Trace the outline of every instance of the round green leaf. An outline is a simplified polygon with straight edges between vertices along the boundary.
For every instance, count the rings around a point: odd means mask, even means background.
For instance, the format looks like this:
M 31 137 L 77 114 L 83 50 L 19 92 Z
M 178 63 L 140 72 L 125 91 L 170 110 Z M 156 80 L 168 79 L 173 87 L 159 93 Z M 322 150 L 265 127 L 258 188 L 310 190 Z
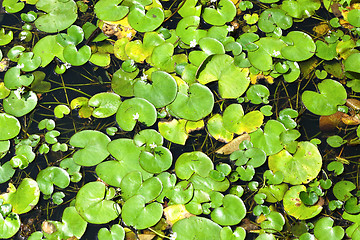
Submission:
M 186 131 L 185 126 L 187 122 L 186 120 L 182 119 L 178 120 L 174 118 L 174 119 L 168 122 L 158 122 L 158 127 L 159 131 L 164 138 L 172 142 L 177 144 L 184 145 L 188 137 L 188 133 Z
M 119 225 L 119 224 L 115 224 L 111 226 L 110 231 L 106 228 L 101 228 L 98 233 L 98 235 L 97 235 L 99 240 L 123 240 L 125 237 L 125 231 L 122 226 Z
M 149 83 L 147 79 L 142 80 L 142 79 L 138 80 L 134 85 L 134 94 L 136 97 L 143 98 L 147 100 L 151 103 L 157 108 L 163 107 L 171 103 L 175 99 L 177 92 L 177 85 L 175 79 L 169 74 L 165 72 L 161 71 L 156 71 L 151 73 L 151 83 Z
M 93 166 L 98 164 L 104 160 L 109 154 L 107 150 L 107 146 L 111 139 L 103 133 L 93 130 L 84 130 L 73 135 L 70 139 L 70 145 L 75 146 L 73 147 L 81 148 L 74 153 L 73 157 L 76 164 L 83 166 Z
M 236 8 L 234 4 L 231 0 L 220 0 L 218 4 L 216 4 L 217 8 L 212 8 L 208 7 L 204 9 L 202 16 L 206 22 L 212 25 L 223 25 L 227 22 L 231 22 L 234 18 L 236 14 Z
M 113 201 L 104 199 L 107 189 L 104 183 L 98 181 L 96 182 L 90 182 L 86 184 L 79 190 L 77 194 L 75 203 L 75 207 L 77 211 L 87 222 L 95 224 L 102 224 L 107 223 L 113 220 L 119 216 L 121 212 L 120 206 Z
M 316 46 L 314 42 L 311 37 L 307 34 L 303 32 L 299 31 L 292 31 L 286 36 L 286 40 L 292 43 L 281 49 L 281 53 L 283 57 L 289 60 L 294 61 L 302 61 L 306 60 L 310 58 L 314 55 L 316 50 Z
M 345 201 L 352 197 L 351 191 L 352 191 L 357 188 L 356 187 L 355 184 L 349 181 L 344 180 L 335 184 L 333 188 L 333 193 L 336 198 L 341 201 Z
M 324 217 L 317 221 L 314 228 L 314 234 L 317 239 L 322 240 L 332 239 L 337 240 L 343 239 L 344 235 L 344 230 L 341 226 L 337 226 L 333 227 L 334 221 L 334 220 L 329 217 Z
M 131 27 L 140 32 L 149 32 L 154 30 L 159 27 L 162 23 L 164 19 L 164 13 L 162 9 L 158 7 L 156 7 L 152 8 L 145 13 L 145 8 L 141 5 L 135 5 L 131 10 L 129 14 L 128 15 L 128 20 Z
M 146 100 L 142 98 L 132 98 L 128 99 L 121 103 L 116 114 L 116 120 L 119 125 L 119 127 L 126 131 L 132 131 L 138 121 L 143 124 L 147 126 L 152 126 L 156 121 L 157 117 L 156 108 L 151 103 Z
M 33 110 L 36 107 L 38 99 L 36 94 L 34 92 L 30 91 L 23 94 L 21 94 L 20 98 L 16 95 L 14 91 L 12 91 L 8 97 L 3 101 L 3 105 L 5 112 L 14 116 L 19 117 L 23 116 L 27 114 Z
M 13 208 L 12 207 L 12 211 L 13 213 L 22 214 L 28 212 L 33 208 L 35 207 L 39 200 L 40 194 L 39 186 L 38 185 L 36 181 L 30 178 L 24 178 L 18 187 L 15 192 L 10 192 L 8 196 L 8 198 L 6 202 L 11 204 Z
M 196 121 L 201 119 L 208 115 L 212 110 L 214 103 L 214 98 L 212 93 L 209 88 L 205 86 L 198 83 L 194 83 L 187 89 L 183 91 L 179 91 L 173 103 L 168 106 L 172 113 L 179 117 L 187 120 Z
M 91 55 L 91 49 L 89 46 L 85 45 L 78 50 L 77 49 L 75 45 L 67 45 L 64 49 L 63 53 L 64 57 L 65 60 L 69 63 L 74 66 L 80 66 L 84 64 L 90 59 Z
M 201 240 L 205 239 L 210 240 L 218 240 L 220 237 L 221 226 L 206 218 L 193 216 L 191 217 L 182 219 L 176 222 L 173 226 L 173 232 L 176 233 L 176 240 L 186 240 L 190 239 L 197 240 Z
M 292 216 L 300 220 L 303 220 L 312 218 L 319 214 L 322 210 L 322 206 L 319 205 L 307 206 L 301 201 L 299 196 L 300 192 L 305 191 L 306 191 L 306 187 L 303 185 L 298 185 L 292 187 L 285 193 L 283 201 L 284 208 L 287 213 Z
M 110 0 L 101 0 L 96 3 L 94 7 L 94 11 L 98 18 L 104 21 L 116 21 L 120 20 L 125 17 L 128 13 L 130 9 L 126 6 L 118 5 L 124 0 L 118 0 L 114 1 Z
M 16 234 L 20 228 L 20 223 L 21 225 L 20 219 L 18 215 L 14 213 L 10 213 L 5 219 L 0 213 L 0 238 L 1 238 L 5 239 L 10 238 Z
M 68 173 L 64 169 L 57 167 L 48 167 L 45 169 L 41 170 L 37 176 L 36 180 L 39 186 L 40 191 L 44 194 L 47 195 L 51 195 L 54 189 L 54 185 L 58 186 L 60 188 L 65 188 L 69 185 L 70 181 L 70 177 Z
M 38 17 L 35 21 L 35 26 L 41 31 L 49 33 L 54 33 L 59 32 L 67 28 L 74 23 L 77 18 L 77 7 L 76 3 L 72 0 L 67 1 L 55 0 L 39 0 L 36 4 L 36 8 L 41 11 L 48 13 Z M 63 10 L 66 9 L 66 11 Z
M 160 173 L 170 168 L 172 164 L 172 155 L 170 151 L 166 148 L 161 146 L 156 146 L 158 147 L 153 148 L 151 152 L 143 151 L 140 155 L 139 163 L 143 169 L 151 173 Z
M 347 93 L 345 89 L 342 84 L 334 80 L 326 79 L 317 85 L 320 92 L 321 93 L 317 93 L 312 91 L 304 91 L 302 95 L 302 100 L 307 109 L 315 114 L 324 116 L 333 114 L 333 113 L 337 112 L 338 105 L 341 105 L 345 103 L 347 98 Z
M 161 204 L 156 202 L 151 203 L 147 205 L 144 197 L 140 195 L 136 195 L 131 198 L 125 202 L 123 206 L 122 217 L 123 220 L 126 225 L 132 226 L 137 229 L 144 229 L 155 225 L 161 218 L 163 213 L 163 209 Z
M 6 113 L 0 113 L 0 141 L 11 139 L 15 137 L 19 134 L 21 127 L 20 123 L 17 118 L 14 117 Z
M 106 118 L 111 116 L 115 114 L 117 111 L 121 103 L 120 96 L 114 93 L 104 92 L 103 93 L 99 93 L 93 96 L 89 99 L 88 105 L 95 108 L 92 113 L 92 117 L 93 116 L 97 118 Z
M 299 142 L 295 154 L 291 155 L 288 151 L 284 150 L 280 152 L 269 157 L 269 168 L 274 172 L 281 171 L 284 176 L 284 181 L 293 185 L 297 185 L 303 183 L 307 183 L 316 178 L 321 169 L 322 163 L 322 158 L 320 153 L 316 146 L 309 142 Z
M 213 221 L 221 225 L 229 226 L 236 225 L 245 217 L 246 213 L 246 209 L 245 205 L 241 199 L 238 196 L 230 194 L 227 194 L 223 199 L 223 207 L 219 207 L 214 209 L 211 214 L 211 217 Z
M 213 169 L 213 164 L 210 158 L 205 154 L 201 152 L 195 151 L 193 152 L 185 153 L 181 154 L 177 160 L 176 159 L 175 167 L 176 175 L 181 179 L 188 179 L 195 173 L 203 177 L 207 177 L 212 169 Z

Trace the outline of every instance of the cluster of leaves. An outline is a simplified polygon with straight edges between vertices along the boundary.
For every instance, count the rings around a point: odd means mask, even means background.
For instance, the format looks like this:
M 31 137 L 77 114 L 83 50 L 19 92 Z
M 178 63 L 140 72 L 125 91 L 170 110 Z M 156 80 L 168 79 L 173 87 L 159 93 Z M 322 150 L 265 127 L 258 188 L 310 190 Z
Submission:
M 164 8 L 168 1 L 146 0 L 100 0 L 91 5 L 88 1 L 60 0 L 3 0 L 3 6 L 8 13 L 19 13 L 23 22 L 18 34 L 20 42 L 14 39 L 14 29 L 6 27 L 0 29 L 0 55 L 3 78 L 0 82 L 0 158 L 5 160 L 0 167 L 0 183 L 10 183 L 7 192 L 0 195 L 0 238 L 10 238 L 19 231 L 21 224 L 19 215 L 29 212 L 38 204 L 40 196 L 56 205 L 67 204 L 60 221 L 47 220 L 29 236 L 29 240 L 82 238 L 89 224 L 112 224 L 110 230 L 101 227 L 97 235 L 99 239 L 130 239 L 133 232 L 136 238 L 150 230 L 157 239 L 244 239 L 253 233 L 257 239 L 274 239 L 280 236 L 301 239 L 342 239 L 345 234 L 353 239 L 359 239 L 360 211 L 358 186 L 347 180 L 333 182 L 349 161 L 339 156 L 323 168 L 324 159 L 318 148 L 321 140 L 302 136 L 298 124 L 302 103 L 312 114 L 320 116 L 320 127 L 324 132 L 339 129 L 338 134 L 328 137 L 329 155 L 345 144 L 359 145 L 360 131 L 359 99 L 360 85 L 360 40 L 360 4 L 345 1 L 335 2 L 328 0 L 262 0 L 256 5 L 251 1 L 225 0 L 191 0 L 175 1 L 168 10 Z M 110 90 L 86 94 L 86 86 L 66 84 L 62 79 L 71 71 L 88 63 L 107 70 Z M 61 91 L 71 90 L 82 95 L 62 103 L 55 98 L 54 119 L 48 115 L 36 121 L 39 106 L 51 107 L 54 102 L 43 102 L 42 97 L 58 89 L 51 86 L 56 83 L 41 68 L 52 68 L 61 80 Z M 76 115 L 82 119 L 117 119 L 103 132 L 94 125 L 78 131 L 62 141 L 56 139 L 64 133 L 60 123 Z M 181 153 L 174 159 L 173 146 L 188 146 L 195 130 L 221 147 L 212 152 L 202 151 L 201 147 Z M 47 163 L 38 173 L 35 180 L 28 177 L 21 179 L 17 187 L 13 184 L 15 173 L 25 171 L 43 156 Z M 314 30 L 315 36 L 298 29 L 291 31 L 294 25 L 304 22 L 309 18 L 321 20 Z M 287 107 L 282 107 L 271 90 L 271 84 L 282 86 L 287 95 Z M 344 227 L 335 226 L 331 214 L 319 218 L 325 211 L 339 214 L 350 223 Z M 77 196 L 64 204 L 65 191 L 72 186 Z M 93 169 L 99 181 L 86 181 L 86 169 Z M 38 131 L 35 135 L 28 132 L 28 119 L 37 124 Z M 315 14 L 321 7 L 334 18 L 322 19 Z M 49 163 L 46 156 L 60 152 L 66 156 Z M 287 88 L 296 85 L 300 89 L 294 97 L 288 95 Z M 99 83 L 90 83 L 96 86 L 106 85 L 99 77 Z M 170 20 L 177 23 L 172 27 L 165 27 Z M 25 4 L 37 11 L 24 11 Z M 341 129 L 347 127 L 346 136 Z M 244 198 L 252 199 L 249 205 Z

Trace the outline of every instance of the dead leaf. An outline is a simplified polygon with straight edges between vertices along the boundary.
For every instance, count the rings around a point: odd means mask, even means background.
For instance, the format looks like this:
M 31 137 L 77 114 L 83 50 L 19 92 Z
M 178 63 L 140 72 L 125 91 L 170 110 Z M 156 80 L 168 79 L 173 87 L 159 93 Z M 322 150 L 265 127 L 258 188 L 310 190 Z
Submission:
M 247 133 L 245 133 L 237 137 L 222 147 L 216 151 L 216 153 L 221 154 L 227 155 L 232 153 L 233 152 L 237 150 L 239 150 L 239 144 L 244 141 L 247 140 L 251 141 L 250 140 L 250 135 Z

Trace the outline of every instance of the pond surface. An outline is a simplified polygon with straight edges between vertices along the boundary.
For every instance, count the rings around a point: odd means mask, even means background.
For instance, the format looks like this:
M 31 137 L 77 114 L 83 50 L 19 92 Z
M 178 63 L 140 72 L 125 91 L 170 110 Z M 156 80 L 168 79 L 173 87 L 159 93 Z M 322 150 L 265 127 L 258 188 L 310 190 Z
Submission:
M 184 1 L 126 0 L 75 1 L 71 0 L 3 0 L 0 15 L 0 191 L 0 238 L 27 239 L 221 239 L 360 239 L 359 171 L 360 103 L 360 51 L 360 5 L 351 1 L 283 0 L 240 1 L 236 0 L 188 0 Z

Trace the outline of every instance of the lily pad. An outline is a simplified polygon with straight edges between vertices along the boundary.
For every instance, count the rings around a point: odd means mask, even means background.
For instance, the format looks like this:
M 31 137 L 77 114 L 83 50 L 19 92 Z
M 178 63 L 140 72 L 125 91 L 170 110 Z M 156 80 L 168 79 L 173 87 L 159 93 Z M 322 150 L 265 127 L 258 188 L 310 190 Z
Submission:
M 209 88 L 203 85 L 198 83 L 193 83 L 188 89 L 180 90 L 177 95 L 174 101 L 168 106 L 169 110 L 177 116 L 186 119 L 186 120 L 197 121 L 203 118 L 209 114 L 212 110 L 214 103 L 214 98 L 212 93 Z
M 271 9 L 267 9 L 261 13 L 258 24 L 259 29 L 263 31 L 269 33 L 274 31 L 276 27 L 280 27 L 281 29 L 285 30 L 291 27 L 293 23 L 292 19 L 290 16 L 286 15 L 286 12 L 281 9 L 269 8 Z
M 138 121 L 142 123 L 147 126 L 152 126 L 156 121 L 157 117 L 156 108 L 148 101 L 142 98 L 138 98 L 134 98 L 128 99 L 121 103 L 116 114 L 116 120 L 119 125 L 119 127 L 126 131 L 132 131 Z
M 99 164 L 96 168 L 96 172 L 99 177 L 108 184 L 119 188 L 123 177 L 129 173 L 135 171 L 141 172 L 144 180 L 145 180 L 153 175 L 147 172 L 140 166 L 139 161 L 141 150 L 138 146 L 136 146 L 133 140 L 129 139 L 122 138 L 111 141 L 108 145 L 108 150 L 112 156 L 116 158 L 116 161 L 106 161 Z
M 134 94 L 136 97 L 143 98 L 147 100 L 151 103 L 157 108 L 163 107 L 171 103 L 175 99 L 177 92 L 177 85 L 175 79 L 169 74 L 163 71 L 156 71 L 151 73 L 151 83 L 149 83 L 147 79 L 143 80 L 141 79 L 137 81 L 134 85 Z
M 168 122 L 160 122 L 158 123 L 158 127 L 159 131 L 164 138 L 172 142 L 177 144 L 184 145 L 188 137 L 188 135 L 185 128 L 187 121 L 183 119 L 176 120 L 178 119 L 174 119 Z
M 154 177 L 149 178 L 144 181 L 143 182 L 141 172 L 137 171 L 135 171 L 128 173 L 122 180 L 120 186 L 122 193 L 122 198 L 126 201 L 132 197 L 136 195 L 140 195 L 144 197 L 145 201 L 145 202 L 149 202 L 153 200 L 157 197 L 158 197 L 162 190 L 162 183 L 158 178 Z
M 333 193 L 336 198 L 341 201 L 345 201 L 352 197 L 351 191 L 352 191 L 357 188 L 356 187 L 355 184 L 349 181 L 344 180 L 335 184 L 333 188 Z
M 76 164 L 83 166 L 93 166 L 98 164 L 104 160 L 109 154 L 107 150 L 107 146 L 111 139 L 103 133 L 93 130 L 84 130 L 73 135 L 70 139 L 70 145 L 76 147 L 81 148 L 74 153 L 73 158 Z
M 306 187 L 303 185 L 299 185 L 291 187 L 286 193 L 285 193 L 283 201 L 285 211 L 290 215 L 300 220 L 303 220 L 312 218 L 319 214 L 322 210 L 322 206 L 320 205 L 307 206 L 301 201 L 299 196 L 300 192 L 305 191 L 306 191 Z
M 337 112 L 338 105 L 341 105 L 345 103 L 347 98 L 347 94 L 345 89 L 342 84 L 334 80 L 326 79 L 319 83 L 318 86 L 320 93 L 318 93 L 311 91 L 304 91 L 302 95 L 302 100 L 307 109 L 315 114 L 325 116 L 333 114 Z
M 54 189 L 54 185 L 58 186 L 60 188 L 66 188 L 70 183 L 70 177 L 68 173 L 63 169 L 58 167 L 48 167 L 48 168 L 41 170 L 37 176 L 36 180 L 39 186 L 40 191 L 44 194 L 47 195 L 51 195 Z
M 95 108 L 94 110 L 91 115 L 97 118 L 106 118 L 111 116 L 115 114 L 117 111 L 121 103 L 120 96 L 114 93 L 105 92 L 103 93 L 99 93 L 93 96 L 89 99 L 88 105 Z
M 56 40 L 56 35 L 49 35 L 40 39 L 35 45 L 33 49 L 34 56 L 36 57 L 40 57 L 41 59 L 41 67 L 45 67 L 46 66 L 53 60 L 55 56 L 59 58 L 63 61 L 65 61 L 63 55 L 63 48 Z
M 87 222 L 82 218 L 76 210 L 74 206 L 70 206 L 72 207 L 67 207 L 63 212 L 62 218 L 61 222 L 57 221 L 49 221 L 50 224 L 54 224 L 54 225 L 56 229 L 55 233 L 49 234 L 45 232 L 44 234 L 47 238 L 51 239 L 51 237 L 56 237 L 64 239 L 67 239 L 73 237 L 80 239 L 85 232 L 87 226 Z
M 0 166 L 0 183 L 4 183 L 6 182 L 14 175 L 15 171 L 11 165 L 10 161 L 8 161 Z M 1 143 L 4 141 L 1 141 L 0 144 L 1 146 Z M 10 145 L 10 144 L 11 143 L 7 144 Z
M 314 229 L 314 234 L 317 239 L 321 240 L 334 239 L 339 239 L 337 240 L 343 239 L 344 235 L 345 235 L 344 230 L 341 226 L 337 226 L 333 227 L 334 221 L 334 220 L 329 217 L 324 217 L 322 218 L 316 222 Z
M 204 9 L 202 16 L 206 22 L 212 25 L 223 25 L 227 22 L 231 22 L 234 18 L 236 14 L 236 8 L 234 4 L 231 0 L 220 0 L 218 4 L 216 5 L 217 7 L 216 9 L 208 7 Z
M 212 169 L 213 169 L 213 164 L 210 158 L 205 154 L 201 152 L 195 151 L 194 152 L 186 153 L 181 154 L 177 160 L 176 159 L 175 167 L 176 175 L 181 179 L 188 179 L 195 173 L 203 177 L 207 177 Z
M 5 202 L 3 203 L 8 203 L 12 205 L 12 212 L 18 214 L 22 214 L 28 212 L 35 207 L 39 200 L 40 195 L 40 191 L 38 185 L 36 181 L 30 178 L 24 178 L 21 182 L 17 189 L 13 189 L 15 190 L 8 193 L 3 194 L 0 198 L 5 197 Z
M 123 240 L 125 236 L 125 231 L 123 227 L 118 224 L 115 224 L 111 226 L 110 231 L 106 228 L 101 228 L 98 233 L 98 235 L 97 235 L 99 240 Z
M 0 46 L 6 45 L 12 41 L 13 37 L 13 32 L 11 30 L 6 33 L 5 34 L 5 30 L 6 29 L 2 28 L 0 30 Z
M 234 134 L 231 132 L 225 129 L 223 121 L 223 117 L 219 114 L 215 114 L 208 120 L 207 124 L 207 128 L 209 132 L 215 139 L 219 141 L 228 142 L 232 140 Z
M 136 70 L 132 72 L 126 72 L 121 68 L 115 72 L 112 79 L 111 85 L 114 92 L 124 97 L 130 97 L 134 95 L 134 93 L 133 86 L 136 81 L 135 78 L 138 74 L 139 73 L 139 69 Z
M 17 118 L 5 113 L 0 113 L 0 141 L 11 139 L 15 137 L 19 134 L 21 127 L 20 123 Z
M 89 46 L 85 45 L 79 49 L 77 49 L 75 45 L 67 45 L 64 49 L 63 51 L 64 59 L 69 63 L 74 66 L 80 66 L 84 64 L 90 59 L 91 55 L 91 49 Z
M 76 25 L 71 25 L 67 30 L 67 34 L 63 33 L 60 33 L 56 35 L 56 40 L 62 47 L 66 47 L 68 45 L 75 45 L 75 46 L 82 42 L 84 38 L 84 32 L 82 28 Z
M 145 8 L 141 5 L 136 5 L 132 7 L 130 12 L 128 16 L 128 21 L 132 28 L 139 32 L 149 32 L 154 30 L 159 27 L 162 23 L 164 19 L 164 13 L 162 9 L 158 7 L 156 7 L 152 8 L 145 13 Z
M 176 239 L 179 240 L 189 240 L 187 239 L 200 240 L 204 239 L 211 240 L 218 240 L 220 236 L 221 227 L 217 224 L 206 218 L 193 216 L 191 217 L 182 219 L 176 222 L 173 226 L 173 232 L 176 233 Z
M 256 130 L 256 131 L 250 134 L 251 140 L 252 144 L 253 142 L 254 147 L 264 150 L 268 157 L 269 156 L 279 152 L 283 149 L 283 145 L 281 143 L 280 138 L 280 134 L 287 129 L 285 127 L 282 123 L 274 120 L 270 120 L 265 124 L 264 131 L 261 129 Z
M 241 199 L 238 196 L 230 194 L 228 194 L 223 198 L 222 203 L 223 201 L 223 207 L 216 208 L 212 211 L 211 216 L 212 220 L 217 223 L 224 226 L 229 226 L 236 225 L 245 217 L 246 213 L 246 209 L 245 205 Z
M 48 13 L 38 17 L 35 21 L 35 26 L 41 31 L 49 33 L 54 33 L 59 32 L 67 28 L 73 24 L 77 18 L 77 7 L 76 3 L 72 0 L 67 1 L 55 0 L 39 0 L 36 4 L 36 8 L 41 11 Z M 66 9 L 66 11 L 63 10 Z
M 5 239 L 10 238 L 16 234 L 20 228 L 20 223 L 21 225 L 20 219 L 18 215 L 13 213 L 10 213 L 10 214 L 5 217 L 3 217 L 0 213 L 0 238 L 1 238 Z
M 128 13 L 130 9 L 126 6 L 119 5 L 124 0 L 118 0 L 114 1 L 110 0 L 101 0 L 96 3 L 94 7 L 94 11 L 98 18 L 104 21 L 116 21 L 120 20 L 125 17 Z
M 23 94 L 21 94 L 20 98 L 12 91 L 8 97 L 3 101 L 3 105 L 5 112 L 12 115 L 16 117 L 20 117 L 25 115 L 32 111 L 36 106 L 38 101 L 37 95 L 34 92 L 30 91 Z
M 245 73 L 241 71 L 241 69 L 234 64 L 233 58 L 227 55 L 223 54 L 218 55 L 210 56 L 202 63 L 198 69 L 197 74 L 198 81 L 202 84 L 206 84 L 210 82 L 218 80 L 219 88 L 219 92 L 222 98 L 236 98 L 242 95 L 246 90 L 250 82 Z
M 307 183 L 316 178 L 321 169 L 322 163 L 322 159 L 321 155 L 319 151 L 315 145 L 309 142 L 299 142 L 295 154 L 291 155 L 288 151 L 284 150 L 276 154 L 269 157 L 269 168 L 274 172 L 281 171 L 285 177 L 283 181 L 294 185 L 299 185 L 297 184 Z
M 139 162 L 142 168 L 148 172 L 153 173 L 160 173 L 170 168 L 172 164 L 172 155 L 169 149 L 166 148 L 161 146 L 157 146 L 152 149 L 151 152 L 145 151 L 143 151 L 140 155 L 140 157 Z
M 204 30 L 197 29 L 200 23 L 200 17 L 194 16 L 187 16 L 180 20 L 176 27 L 176 35 L 180 37 L 181 41 L 183 41 L 185 44 L 190 45 L 190 42 L 197 43 L 199 42 L 199 40 L 207 35 L 207 32 Z
M 87 222 L 97 224 L 102 224 L 107 223 L 113 220 L 119 216 L 121 212 L 120 206 L 115 202 L 110 200 L 104 199 L 107 189 L 104 183 L 96 181 L 98 182 L 90 182 L 86 184 L 79 190 L 77 194 L 75 203 L 75 207 L 77 211 Z
M 283 57 L 289 60 L 294 61 L 302 61 L 306 60 L 310 58 L 314 55 L 316 50 L 316 46 L 311 37 L 307 34 L 303 32 L 299 31 L 291 31 L 286 37 L 286 41 L 288 41 L 291 43 L 287 46 L 281 49 L 281 53 Z M 289 2 L 291 1 L 286 1 Z
M 161 204 L 156 202 L 151 203 L 147 205 L 144 197 L 140 195 L 136 195 L 126 201 L 124 205 L 123 204 L 122 218 L 125 224 L 132 226 L 137 229 L 144 229 L 152 226 L 156 224 L 161 218 L 163 213 L 163 209 Z

